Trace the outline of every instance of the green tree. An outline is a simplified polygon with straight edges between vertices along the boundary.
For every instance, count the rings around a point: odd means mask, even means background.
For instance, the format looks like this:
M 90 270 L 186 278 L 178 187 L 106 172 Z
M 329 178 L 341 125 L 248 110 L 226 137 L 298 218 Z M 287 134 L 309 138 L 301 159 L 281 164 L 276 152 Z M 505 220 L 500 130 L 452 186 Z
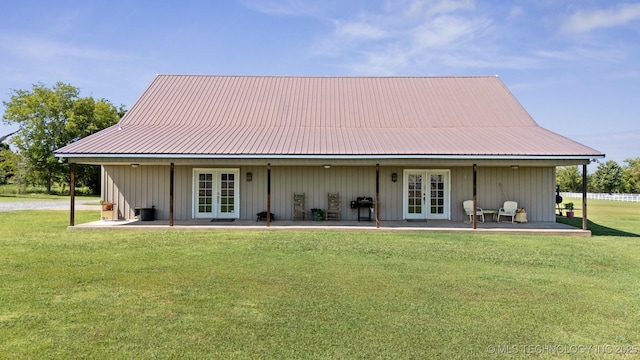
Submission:
M 5 184 L 12 178 L 17 174 L 19 160 L 17 154 L 14 153 L 7 144 L 0 143 L 0 184 Z
M 628 164 L 623 169 L 623 175 L 624 179 L 623 192 L 628 193 L 640 193 L 640 157 L 635 158 L 629 158 L 624 161 Z
M 592 183 L 593 187 L 596 192 L 613 193 L 620 192 L 623 184 L 623 170 L 617 162 L 612 160 L 610 160 L 599 165 L 592 178 Z
M 568 166 L 566 167 L 558 167 L 556 174 L 556 184 L 560 187 L 561 191 L 570 192 L 582 192 L 582 177 L 581 173 L 578 169 L 578 166 Z
M 118 109 L 105 99 L 96 100 L 91 97 L 83 98 L 79 97 L 79 89 L 71 85 L 58 82 L 51 89 L 41 84 L 33 85 L 32 90 L 13 90 L 10 100 L 4 103 L 5 107 L 3 121 L 9 124 L 20 123 L 20 130 L 11 140 L 19 153 L 27 162 L 26 167 L 27 171 L 26 178 L 46 186 L 47 192 L 51 192 L 52 183 L 68 180 L 68 164 L 58 162 L 54 155 L 55 150 L 70 143 L 114 124 L 118 122 L 124 111 L 122 107 Z M 81 179 L 82 175 L 77 179 L 81 182 L 87 179 Z

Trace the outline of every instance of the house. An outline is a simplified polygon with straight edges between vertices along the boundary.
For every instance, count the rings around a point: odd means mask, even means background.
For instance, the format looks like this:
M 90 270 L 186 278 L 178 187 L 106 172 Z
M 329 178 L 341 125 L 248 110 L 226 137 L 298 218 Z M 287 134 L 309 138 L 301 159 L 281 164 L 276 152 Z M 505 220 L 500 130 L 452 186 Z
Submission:
M 457 77 L 330 77 L 158 75 L 119 123 L 57 150 L 56 156 L 74 163 L 102 165 L 102 199 L 114 202 L 119 218 L 134 219 L 139 208 L 156 208 L 156 218 L 170 221 L 202 218 L 221 219 L 255 219 L 257 213 L 269 210 L 278 219 L 294 219 L 294 193 L 304 193 L 304 211 L 314 208 L 326 208 L 328 193 L 339 193 L 339 219 L 359 220 L 361 209 L 350 205 L 358 198 L 371 197 L 374 204 L 370 210 L 377 221 L 442 219 L 456 221 L 468 220 L 461 203 L 475 195 L 478 206 L 498 210 L 506 200 L 513 200 L 526 209 L 529 221 L 555 221 L 555 167 L 587 164 L 605 154 L 538 126 L 497 76 Z

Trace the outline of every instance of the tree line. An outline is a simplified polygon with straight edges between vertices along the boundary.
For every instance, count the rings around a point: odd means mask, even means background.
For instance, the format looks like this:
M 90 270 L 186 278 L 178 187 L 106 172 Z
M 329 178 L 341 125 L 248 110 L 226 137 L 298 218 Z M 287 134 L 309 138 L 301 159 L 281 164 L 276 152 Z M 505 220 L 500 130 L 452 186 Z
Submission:
M 124 106 L 117 107 L 107 100 L 80 96 L 80 90 L 72 85 L 59 82 L 50 88 L 40 83 L 36 84 L 29 90 L 12 90 L 10 100 L 3 102 L 5 109 L 2 120 L 6 124 L 19 124 L 19 130 L 8 140 L 15 150 L 5 143 L 0 144 L 0 184 L 15 183 L 20 186 L 43 186 L 50 194 L 54 185 L 63 187 L 70 182 L 69 164 L 56 158 L 53 154 L 55 150 L 110 126 L 117 124 L 126 112 Z M 98 166 L 78 165 L 76 179 L 78 186 L 88 188 L 91 193 L 98 194 L 100 189 L 100 171 Z
M 624 161 L 627 165 L 621 166 L 614 160 L 610 160 L 599 164 L 595 172 L 587 175 L 587 192 L 598 193 L 640 193 L 640 157 L 635 158 L 629 158 Z M 556 182 L 562 192 L 582 192 L 582 174 L 577 166 L 557 167 L 556 178 Z

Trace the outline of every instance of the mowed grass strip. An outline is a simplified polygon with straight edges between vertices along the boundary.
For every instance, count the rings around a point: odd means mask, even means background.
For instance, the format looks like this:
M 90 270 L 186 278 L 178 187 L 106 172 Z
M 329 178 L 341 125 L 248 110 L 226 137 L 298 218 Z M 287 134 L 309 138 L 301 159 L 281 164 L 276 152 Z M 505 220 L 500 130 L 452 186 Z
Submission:
M 461 359 L 505 357 L 488 351 L 490 346 L 517 346 L 518 352 L 507 357 L 526 357 L 524 345 L 603 345 L 640 346 L 640 246 L 637 238 L 605 236 L 589 238 L 441 234 L 236 231 L 67 231 L 68 213 L 57 211 L 21 211 L 0 213 L 0 358 L 457 358 Z M 100 217 L 97 211 L 77 211 L 77 223 Z M 616 354 L 596 353 L 594 349 L 579 358 L 621 358 Z M 575 358 L 577 354 L 546 354 L 541 357 Z

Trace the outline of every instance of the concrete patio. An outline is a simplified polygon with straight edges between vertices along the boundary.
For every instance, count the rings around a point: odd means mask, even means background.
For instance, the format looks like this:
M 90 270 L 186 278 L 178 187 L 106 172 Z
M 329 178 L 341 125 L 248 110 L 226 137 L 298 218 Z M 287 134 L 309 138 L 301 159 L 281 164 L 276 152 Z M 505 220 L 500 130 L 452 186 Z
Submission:
M 474 233 L 493 234 L 574 236 L 591 237 L 591 231 L 586 231 L 563 224 L 552 222 L 540 222 L 512 223 L 507 221 L 478 223 L 475 231 L 470 223 L 441 220 L 417 221 L 380 221 L 380 227 L 376 228 L 375 221 L 325 221 L 321 222 L 281 220 L 272 221 L 268 228 L 265 221 L 227 220 L 196 219 L 198 220 L 174 221 L 174 226 L 170 227 L 168 220 L 143 221 L 135 220 L 101 220 L 77 225 L 69 228 L 74 230 L 97 229 L 140 230 L 205 230 L 282 231 L 358 231 L 377 232 L 381 231 L 404 232 Z

